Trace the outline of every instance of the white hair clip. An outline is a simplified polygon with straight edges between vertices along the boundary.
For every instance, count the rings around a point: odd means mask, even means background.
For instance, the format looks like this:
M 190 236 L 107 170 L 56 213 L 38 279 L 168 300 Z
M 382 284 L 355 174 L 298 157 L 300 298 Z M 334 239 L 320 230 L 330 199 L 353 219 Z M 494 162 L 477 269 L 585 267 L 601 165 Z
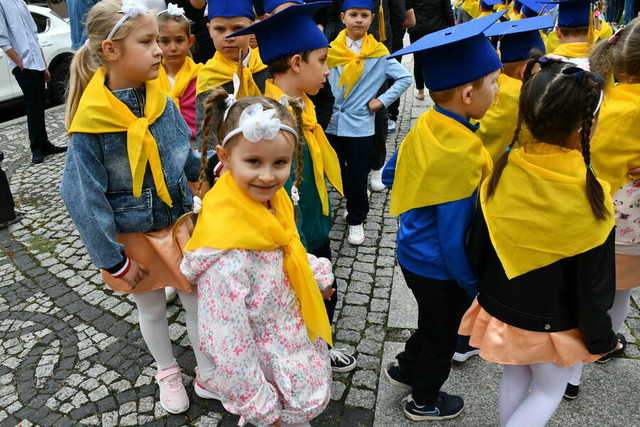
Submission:
M 112 40 L 112 39 L 118 30 L 124 23 L 127 19 L 139 16 L 148 13 L 148 8 L 143 4 L 138 3 L 136 0 L 124 0 L 120 11 L 123 15 L 117 22 L 112 29 L 105 40 Z
M 178 17 L 182 17 L 186 19 L 188 22 L 188 20 L 185 14 L 185 10 L 177 5 L 172 3 L 167 4 L 167 9 L 166 9 L 157 13 L 158 17 L 159 16 L 163 14 L 167 14 L 171 16 Z
M 280 119 L 276 115 L 276 109 L 270 109 L 265 110 L 262 104 L 257 103 L 249 106 L 241 113 L 238 127 L 227 134 L 222 141 L 220 145 L 224 146 L 230 139 L 239 134 L 242 133 L 245 139 L 254 143 L 264 140 L 273 140 L 278 134 L 282 130 L 289 132 L 297 137 L 297 132 L 292 128 L 281 123 Z
M 299 203 L 300 197 L 298 188 L 294 185 L 291 188 L 291 199 L 294 205 L 297 206 Z

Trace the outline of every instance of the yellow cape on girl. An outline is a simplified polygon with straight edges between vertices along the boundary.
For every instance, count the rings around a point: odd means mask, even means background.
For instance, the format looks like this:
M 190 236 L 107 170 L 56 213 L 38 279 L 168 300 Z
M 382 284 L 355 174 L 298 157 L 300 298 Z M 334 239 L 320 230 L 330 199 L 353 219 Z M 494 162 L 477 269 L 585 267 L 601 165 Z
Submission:
M 213 57 L 204 66 L 198 74 L 196 90 L 197 94 L 220 87 L 232 81 L 234 74 L 238 74 L 239 64 L 228 59 L 221 52 L 216 52 Z M 247 67 L 242 67 L 240 91 L 237 96 L 238 99 L 248 96 L 262 96 L 261 92 L 253 78 L 253 74 L 262 71 L 268 67 L 261 60 L 258 49 L 251 49 L 249 59 Z
M 327 187 L 325 181 L 325 175 L 337 191 L 343 195 L 343 190 L 340 166 L 336 152 L 330 144 L 322 128 L 317 121 L 314 105 L 307 95 L 303 96 L 305 105 L 302 117 L 302 124 L 304 137 L 308 147 L 313 164 L 315 182 L 321 202 L 324 216 L 329 216 L 329 199 Z M 282 97 L 287 95 L 269 78 L 266 83 L 264 96 L 280 101 Z
M 390 215 L 399 215 L 412 209 L 455 201 L 471 196 L 479 186 L 483 178 L 489 174 L 492 168 L 491 156 L 477 135 L 461 123 L 436 111 L 433 107 L 421 116 L 400 145 L 393 185 L 391 192 Z
M 480 201 L 491 240 L 508 278 L 513 278 L 563 259 L 585 252 L 604 243 L 614 226 L 613 202 L 609 194 L 609 187 L 606 182 L 600 181 L 605 193 L 604 205 L 609 214 L 606 220 L 598 220 L 594 217 L 586 192 L 586 168 L 582 155 L 578 150 L 565 148 L 543 143 L 528 143 L 521 147 L 512 149 L 494 195 L 488 199 L 487 194 L 489 179 L 481 185 Z
M 588 58 L 590 54 L 592 48 L 592 44 L 587 42 L 578 42 L 576 43 L 568 43 L 560 44 L 554 49 L 552 53 L 556 55 L 562 56 L 568 58 Z
M 628 170 L 633 168 L 640 167 L 640 83 L 632 84 L 621 83 L 606 90 L 597 128 L 591 143 L 591 157 L 594 170 L 599 178 L 610 183 L 612 195 L 629 181 Z
M 347 45 L 347 33 L 346 29 L 340 32 L 336 38 L 330 45 L 327 63 L 329 68 L 336 68 L 340 66 L 344 66 L 338 82 L 338 85 L 345 88 L 344 97 L 347 98 L 353 88 L 360 78 L 365 66 L 365 59 L 370 58 L 377 58 L 389 55 L 390 53 L 386 46 L 382 43 L 376 40 L 373 35 L 369 34 L 364 36 L 360 54 L 354 53 Z
M 197 77 L 199 71 L 203 68 L 203 64 L 196 64 L 191 57 L 187 56 L 182 66 L 176 75 L 175 75 L 173 88 L 170 85 L 168 75 L 164 66 L 160 67 L 158 79 L 161 86 L 178 107 L 180 108 L 179 98 L 183 95 L 185 91 L 193 79 Z
M 301 314 L 306 326 L 309 338 L 313 343 L 319 337 L 329 344 L 332 344 L 331 329 L 323 300 L 308 262 L 307 255 L 297 231 L 292 202 L 284 189 L 277 190 L 270 202 L 273 213 L 267 207 L 248 196 L 238 185 L 230 172 L 225 172 L 211 190 L 205 195 L 201 212 L 191 238 L 184 249 L 190 251 L 202 248 L 209 248 L 223 250 L 239 249 L 261 251 L 271 251 L 281 248 L 284 253 L 284 270 L 299 301 Z
M 172 207 L 172 201 L 166 184 L 157 143 L 149 128 L 164 112 L 167 101 L 167 97 L 157 79 L 146 82 L 146 100 L 144 108 L 144 116 L 140 118 L 136 117 L 129 107 L 115 97 L 105 85 L 106 71 L 105 67 L 100 67 L 95 73 L 82 94 L 77 111 L 68 130 L 69 133 L 87 133 L 96 134 L 120 132 L 127 132 L 127 149 L 133 185 L 132 192 L 135 197 L 140 197 L 147 163 L 150 167 L 158 197 L 168 205 Z

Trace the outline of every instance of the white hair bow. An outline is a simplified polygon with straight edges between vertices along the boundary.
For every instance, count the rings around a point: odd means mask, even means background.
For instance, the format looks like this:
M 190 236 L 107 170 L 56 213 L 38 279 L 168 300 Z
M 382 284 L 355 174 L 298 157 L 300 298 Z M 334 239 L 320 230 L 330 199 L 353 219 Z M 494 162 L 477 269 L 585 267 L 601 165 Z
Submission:
M 157 14 L 158 16 L 163 14 L 167 14 L 171 16 L 178 17 L 182 17 L 188 20 L 186 17 L 184 9 L 175 4 L 171 3 L 167 4 L 167 9 L 163 10 Z
M 239 134 L 242 133 L 245 139 L 254 143 L 264 140 L 273 140 L 281 130 L 287 131 L 297 137 L 297 132 L 289 126 L 282 124 L 280 120 L 276 115 L 276 109 L 269 109 L 265 110 L 262 104 L 257 103 L 249 106 L 241 113 L 238 127 L 227 134 L 221 143 L 223 147 L 230 139 Z
M 148 9 L 145 5 L 140 3 L 135 0 L 124 0 L 120 11 L 123 15 L 117 22 L 112 29 L 105 40 L 112 40 L 112 39 L 118 30 L 124 23 L 127 19 L 139 16 L 148 13 Z

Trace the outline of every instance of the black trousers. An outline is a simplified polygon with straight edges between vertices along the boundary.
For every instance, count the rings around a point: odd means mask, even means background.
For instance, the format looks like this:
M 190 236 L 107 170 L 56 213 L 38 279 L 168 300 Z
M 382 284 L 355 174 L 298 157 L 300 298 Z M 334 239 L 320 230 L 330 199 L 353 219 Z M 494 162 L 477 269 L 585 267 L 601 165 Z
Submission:
M 370 166 L 369 164 L 370 170 L 377 170 L 383 168 L 386 160 L 386 142 L 388 134 L 388 113 L 386 108 L 383 108 L 375 114 L 375 133 L 373 137 L 373 146 L 369 156 Z
M 14 209 L 14 202 L 7 177 L 7 176 L 0 166 L 0 223 L 1 223 L 15 219 L 16 215 Z M 0 161 L 4 154 L 0 153 Z
M 422 55 L 418 52 L 414 54 L 414 74 L 416 89 L 420 90 L 424 90 L 424 81 L 422 67 Z M 424 36 L 426 33 L 416 32 L 410 32 L 409 35 L 411 43 L 413 43 Z
M 403 41 L 406 31 L 405 29 L 399 26 L 393 28 L 392 52 L 395 52 L 403 48 Z M 400 97 L 391 104 L 388 109 L 388 115 L 390 120 L 397 121 L 399 114 Z M 402 59 L 402 58 L 401 56 L 395 58 L 400 64 Z M 389 85 L 393 83 L 393 81 L 388 81 Z
M 402 375 L 411 379 L 412 393 L 414 400 L 419 404 L 431 404 L 436 400 L 439 390 L 448 378 L 451 367 L 451 359 L 456 347 L 457 333 L 461 319 L 468 306 L 468 298 L 463 290 L 456 281 L 448 280 L 438 280 L 420 276 L 402 268 L 403 275 L 418 304 L 418 328 L 406 342 L 404 351 L 396 356 Z
M 367 182 L 370 169 L 370 157 L 373 146 L 373 137 L 341 137 L 334 135 L 328 135 L 329 140 L 337 154 L 340 163 L 344 194 L 347 201 L 347 212 L 348 210 L 347 223 L 350 225 L 358 225 L 364 223 L 369 210 L 369 206 L 367 192 Z
M 39 71 L 27 69 L 21 70 L 15 66 L 13 73 L 24 95 L 24 102 L 26 110 L 31 153 L 42 152 L 49 143 L 46 130 L 45 117 L 45 99 L 46 97 L 44 71 Z
M 332 288 L 336 290 L 332 296 L 330 300 L 324 300 L 325 307 L 328 315 L 329 321 L 332 324 L 334 320 L 334 314 L 338 299 L 337 282 L 334 277 Z M 331 248 L 329 239 L 327 239 L 324 245 L 316 249 L 308 252 L 317 257 L 322 257 L 327 259 L 332 260 Z

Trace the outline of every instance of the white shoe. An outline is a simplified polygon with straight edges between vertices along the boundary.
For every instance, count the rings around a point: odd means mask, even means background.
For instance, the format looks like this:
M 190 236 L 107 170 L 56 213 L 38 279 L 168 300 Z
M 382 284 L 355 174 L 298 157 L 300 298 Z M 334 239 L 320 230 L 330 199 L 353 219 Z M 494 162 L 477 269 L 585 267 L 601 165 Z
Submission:
M 165 287 L 165 292 L 166 302 L 169 303 L 173 302 L 176 298 L 177 294 L 177 290 L 175 288 L 171 287 Z
M 377 170 L 371 171 L 370 178 L 370 185 L 371 191 L 378 192 L 382 191 L 386 188 L 382 181 L 382 170 L 384 169 L 381 169 Z
M 389 133 L 393 133 L 397 130 L 396 121 L 392 120 L 388 120 L 388 131 Z
M 352 245 L 361 245 L 365 239 L 363 223 L 359 225 L 349 225 L 348 230 L 348 242 Z

